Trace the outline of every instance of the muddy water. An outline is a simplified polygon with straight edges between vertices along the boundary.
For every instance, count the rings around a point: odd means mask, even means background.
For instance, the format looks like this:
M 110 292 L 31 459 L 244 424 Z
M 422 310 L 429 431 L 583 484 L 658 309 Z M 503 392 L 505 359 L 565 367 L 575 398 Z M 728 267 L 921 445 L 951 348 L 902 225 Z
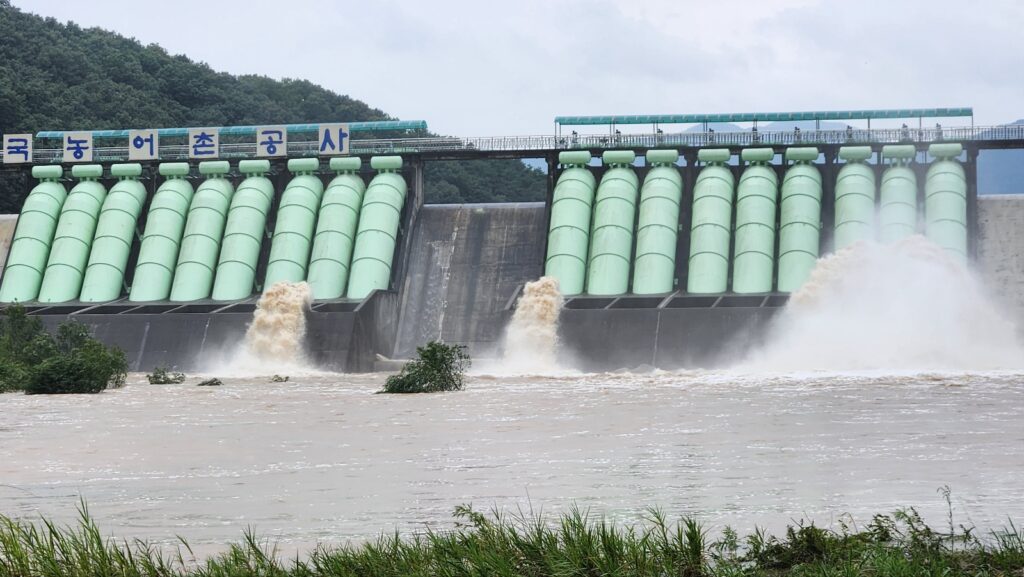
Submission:
M 287 547 L 304 548 L 316 541 L 335 543 L 372 536 L 381 530 L 446 527 L 456 504 L 563 511 L 574 501 L 617 520 L 634 521 L 648 505 L 660 505 L 671 514 L 692 514 L 717 527 L 727 523 L 743 531 L 757 524 L 775 528 L 793 519 L 812 518 L 826 525 L 847 512 L 860 522 L 899 506 L 916 505 L 932 522 L 943 523 L 945 506 L 936 488 L 950 486 L 958 521 L 998 527 L 1009 517 L 1024 521 L 1021 474 L 1024 469 L 1024 374 L 1002 373 L 900 376 L 815 374 L 768 377 L 721 373 L 602 374 L 555 377 L 472 377 L 465 392 L 419 396 L 373 395 L 383 376 L 330 375 L 294 378 L 288 383 L 227 379 L 224 387 L 150 386 L 135 376 L 126 388 L 93 396 L 37 397 L 0 394 L 0 513 L 71 520 L 81 496 L 104 528 L 117 535 L 169 542 L 179 534 L 202 549 L 236 540 L 247 525 Z

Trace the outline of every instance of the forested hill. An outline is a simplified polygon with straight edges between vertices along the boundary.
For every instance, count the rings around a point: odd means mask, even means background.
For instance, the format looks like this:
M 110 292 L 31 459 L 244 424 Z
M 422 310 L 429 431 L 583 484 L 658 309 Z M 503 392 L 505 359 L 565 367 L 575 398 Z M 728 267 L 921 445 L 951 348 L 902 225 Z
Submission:
M 330 91 L 305 80 L 276 80 L 254 75 L 237 76 L 213 70 L 182 55 L 171 55 L 157 45 L 142 46 L 138 41 L 98 28 L 88 29 L 23 12 L 5 0 L 0 0 L 0 133 L 69 129 L 108 129 L 154 127 L 215 126 L 384 120 L 392 117 L 362 102 Z M 475 202 L 537 200 L 544 198 L 545 176 L 513 159 L 467 163 L 431 163 L 425 176 L 428 202 Z M 14 191 L 1 190 L 0 213 L 17 212 L 23 199 Z

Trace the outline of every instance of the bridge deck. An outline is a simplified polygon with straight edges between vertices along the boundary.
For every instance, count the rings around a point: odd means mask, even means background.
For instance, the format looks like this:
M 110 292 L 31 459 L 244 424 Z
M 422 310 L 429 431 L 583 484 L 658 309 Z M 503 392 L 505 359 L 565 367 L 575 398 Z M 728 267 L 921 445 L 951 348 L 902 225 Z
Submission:
M 1024 124 L 1011 125 L 913 129 L 905 130 L 899 128 L 840 130 L 771 131 L 757 132 L 694 132 L 596 135 L 544 135 L 522 136 L 398 138 L 388 139 L 356 139 L 351 142 L 351 155 L 364 156 L 395 154 L 442 160 L 493 158 L 527 158 L 548 157 L 565 150 L 578 149 L 597 151 L 608 149 L 630 149 L 640 152 L 653 148 L 665 147 L 681 149 L 693 149 L 710 147 L 793 146 L 805 145 L 831 148 L 846 145 L 877 145 L 907 143 L 923 145 L 943 141 L 959 142 L 978 149 L 1024 148 Z M 240 159 L 256 157 L 256 143 L 220 143 L 220 159 Z M 94 154 L 94 162 L 125 161 L 128 157 L 128 146 L 96 147 Z M 293 141 L 288 144 L 289 157 L 317 156 L 317 143 L 311 140 Z M 188 160 L 188 145 L 160 145 L 160 161 Z M 59 162 L 63 152 L 59 149 L 36 149 L 33 156 L 37 164 Z M 20 168 L 27 165 L 7 165 L 7 168 Z

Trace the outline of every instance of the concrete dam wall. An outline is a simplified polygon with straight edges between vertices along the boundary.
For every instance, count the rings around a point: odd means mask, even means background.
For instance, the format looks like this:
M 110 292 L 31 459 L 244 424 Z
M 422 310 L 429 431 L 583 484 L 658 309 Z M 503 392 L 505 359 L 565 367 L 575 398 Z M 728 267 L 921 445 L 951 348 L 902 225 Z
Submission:
M 573 235 L 585 229 L 595 244 L 584 244 L 577 294 L 568 297 L 560 321 L 560 340 L 567 354 L 588 371 L 647 365 L 665 368 L 721 366 L 757 341 L 789 296 L 773 285 L 774 250 L 758 249 L 750 254 L 766 263 L 769 289 L 739 290 L 734 270 L 738 239 L 716 236 L 717 219 L 729 218 L 729 231 L 761 222 L 777 225 L 775 207 L 769 213 L 740 214 L 745 193 L 756 200 L 771 188 L 745 186 L 742 167 L 727 167 L 720 154 L 703 157 L 713 169 L 700 181 L 700 157 L 684 168 L 673 167 L 674 158 L 654 156 L 657 166 L 639 168 L 631 179 L 630 159 L 611 157 L 610 168 L 587 169 L 585 161 L 574 164 L 580 185 L 567 194 L 594 194 L 595 214 L 555 214 L 560 192 L 554 186 L 548 202 L 468 205 L 422 205 L 422 172 L 417 168 L 399 173 L 409 193 L 401 203 L 384 204 L 369 230 L 388 241 L 362 255 L 370 271 L 356 273 L 354 248 L 345 233 L 332 234 L 332 250 L 316 252 L 314 238 L 293 233 L 300 226 L 284 213 L 301 214 L 293 181 L 322 171 L 318 181 L 324 185 L 302 227 L 324 220 L 358 230 L 344 215 L 345 196 L 329 194 L 335 175 L 312 164 L 272 174 L 262 218 L 249 226 L 224 227 L 238 239 L 269 238 L 255 253 L 234 242 L 237 259 L 225 259 L 223 248 L 204 257 L 215 266 L 244 261 L 253 275 L 236 284 L 234 299 L 216 299 L 217 273 L 208 277 L 211 292 L 182 298 L 131 299 L 141 256 L 159 185 L 173 179 L 143 178 L 148 195 L 124 254 L 124 279 L 114 298 L 92 302 L 77 298 L 24 302 L 49 328 L 70 317 L 88 324 L 100 339 L 125 349 L 132 370 L 148 370 L 160 363 L 191 370 L 212 369 L 246 333 L 262 279 L 279 274 L 290 280 L 308 280 L 315 260 L 338 269 L 334 249 L 350 255 L 346 293 L 316 299 L 307 315 L 309 356 L 318 366 L 345 371 L 373 371 L 379 356 L 402 359 L 414 355 L 416 347 L 432 339 L 467 345 L 475 357 L 500 355 L 503 333 L 522 285 L 543 275 L 554 254 L 567 255 L 562 262 L 572 265 Z M 959 230 L 968 230 L 972 263 L 1021 325 L 1024 317 L 1024 195 L 974 197 L 968 201 L 969 218 L 955 223 Z M 871 173 L 820 166 L 820 236 L 810 249 L 827 255 L 839 227 L 855 227 L 870 210 L 861 205 Z M 754 155 L 749 163 L 764 175 L 760 180 L 780 187 L 788 171 Z M 274 239 L 284 234 L 306 238 L 306 247 L 290 252 L 274 251 Z M 343 188 L 358 201 L 369 195 L 352 178 L 359 168 L 337 166 L 351 181 Z M 0 247 L 11 244 L 16 217 L 6 217 L 0 230 Z M 923 207 L 927 165 L 915 167 L 920 202 Z M 738 185 L 740 190 L 728 213 L 713 208 Z M 376 279 L 364 295 L 351 292 L 355 277 Z M 236 201 L 248 174 L 229 177 Z M 811 155 L 793 164 L 813 175 Z M 617 208 L 632 196 L 631 218 Z M 885 178 L 882 165 L 871 165 L 879 183 Z M 628 226 L 637 234 L 624 240 L 617 232 Z M 666 216 L 679 227 L 667 236 Z M 307 272 L 288 273 L 302 260 Z M 836 209 L 836 195 L 852 201 Z M 379 266 L 381 254 L 390 258 L 386 269 Z M 99 179 L 111 191 L 117 181 Z M 700 263 L 700 276 L 692 274 L 693 262 Z M 961 251 L 961 246 L 955 238 L 947 244 Z M 653 174 L 662 182 L 649 189 Z M 648 271 L 630 270 L 647 262 Z M 393 225 L 392 235 L 378 233 Z M 568 234 L 556 239 L 556 228 Z M 615 185 L 597 186 L 606 179 Z
M 394 355 L 399 358 L 415 355 L 415 348 L 433 339 L 465 344 L 474 355 L 494 355 L 511 312 L 509 306 L 522 285 L 542 275 L 545 234 L 547 225 L 545 203 L 526 203 L 453 205 L 425 205 L 420 212 L 411 245 L 410 265 L 401 289 L 400 319 Z
M 1024 328 L 1024 194 L 981 196 L 978 200 L 978 257 L 976 266 L 985 283 L 1001 301 L 1020 328 Z

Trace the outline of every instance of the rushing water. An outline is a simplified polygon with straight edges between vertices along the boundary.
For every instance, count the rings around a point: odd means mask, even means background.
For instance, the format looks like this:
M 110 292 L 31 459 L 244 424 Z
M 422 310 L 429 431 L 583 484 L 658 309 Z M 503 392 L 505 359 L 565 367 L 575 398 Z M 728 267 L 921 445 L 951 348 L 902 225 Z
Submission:
M 526 283 L 516 305 L 513 316 L 506 329 L 503 342 L 504 355 L 494 368 L 496 372 L 509 373 L 534 373 L 547 374 L 560 371 L 560 353 L 557 333 L 559 318 L 564 302 L 560 293 L 557 279 L 550 277 L 542 277 L 536 281 Z
M 226 379 L 224 387 L 152 386 L 135 374 L 124 389 L 86 396 L 0 395 L 0 513 L 71 520 L 80 497 L 103 526 L 117 535 L 171 543 L 177 534 L 202 548 L 236 540 L 246 526 L 299 550 L 319 541 L 338 543 L 397 528 L 412 531 L 449 525 L 451 509 L 459 503 L 560 512 L 575 502 L 617 520 L 635 521 L 646 506 L 661 505 L 670 514 L 691 514 L 719 528 L 727 523 L 741 530 L 760 524 L 776 529 L 788 521 L 808 517 L 826 525 L 847 512 L 860 522 L 900 506 L 917 506 L 931 522 L 944 523 L 944 503 L 935 489 L 949 485 L 959 521 L 998 528 L 1009 518 L 1024 520 L 1021 480 L 1024 463 L 1024 373 L 934 374 L 808 373 L 770 376 L 723 372 L 498 377 L 474 375 L 463 392 L 431 395 L 374 395 L 383 375 L 327 375 L 296 377 L 289 383 L 271 383 L 266 379 Z
M 279 282 L 270 287 L 261 295 L 244 339 L 234 347 L 229 347 L 225 358 L 215 359 L 210 368 L 216 373 L 238 376 L 258 376 L 274 372 L 308 372 L 309 362 L 304 348 L 306 337 L 306 315 L 312 300 L 311 289 L 306 282 Z

